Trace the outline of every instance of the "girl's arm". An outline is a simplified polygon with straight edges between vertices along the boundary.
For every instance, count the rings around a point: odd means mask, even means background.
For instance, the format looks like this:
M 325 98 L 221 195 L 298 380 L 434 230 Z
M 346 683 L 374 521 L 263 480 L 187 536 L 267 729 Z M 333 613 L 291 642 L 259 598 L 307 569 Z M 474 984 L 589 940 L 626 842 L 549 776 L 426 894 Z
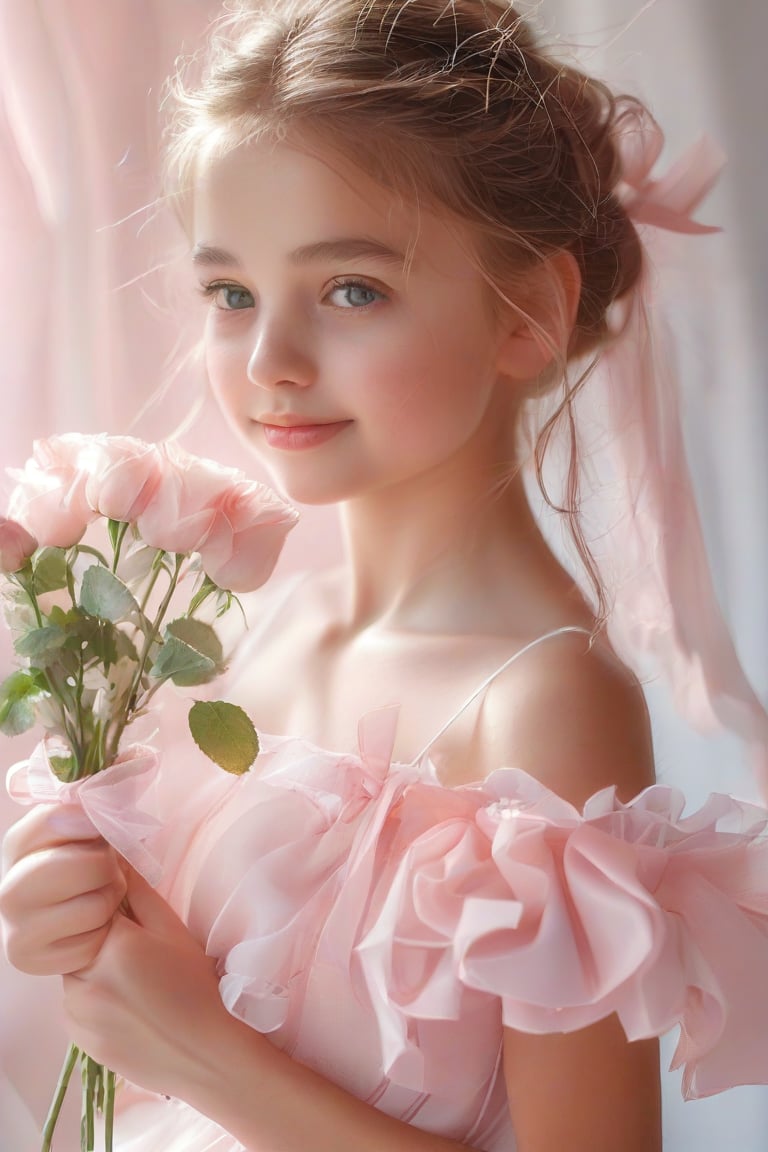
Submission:
M 143 927 L 118 918 L 97 960 L 87 971 L 65 978 L 66 1003 L 75 1041 L 136 1084 L 183 1099 L 256 1152 L 447 1152 L 465 1146 L 389 1117 L 273 1047 L 267 1039 L 230 1015 L 222 1005 L 214 966 L 159 897 L 133 876 L 128 893 Z M 612 1019 L 568 1036 L 526 1036 L 506 1030 L 505 1063 L 510 1102 L 521 1152 L 655 1152 L 660 1150 L 657 1053 L 655 1042 L 628 1045 L 617 1022 Z
M 615 1149 L 624 1152 L 662 1152 L 658 1041 L 650 1039 L 629 1044 L 616 1015 L 573 1033 L 536 1036 L 505 1029 L 504 1060 L 508 1094 L 515 1128 L 518 1152 L 608 1152 Z
M 253 1152 L 448 1152 L 465 1146 L 392 1118 L 276 1049 L 269 1040 L 229 1014 L 221 1002 L 215 968 L 164 902 L 136 876 L 130 877 L 128 897 L 143 926 L 118 918 L 96 962 L 85 972 L 65 978 L 66 1003 L 75 1040 L 97 1058 L 148 1089 L 178 1097 L 211 1118 Z M 658 1152 L 660 1148 L 658 1049 L 655 1041 L 628 1044 L 615 1017 L 567 1036 L 528 1036 L 505 1029 L 505 1070 L 519 1152 Z
M 521 768 L 579 808 L 598 790 L 615 784 L 619 798 L 627 802 L 655 781 L 651 728 L 645 699 L 639 681 L 611 653 L 595 649 L 585 655 L 578 642 L 541 646 L 509 671 L 525 678 L 515 683 L 511 676 L 495 687 L 486 709 L 495 746 L 491 751 L 492 760 Z M 570 1034 L 532 1035 L 505 1028 L 504 1061 L 508 1095 L 519 1152 L 660 1152 L 662 1146 L 659 1059 L 658 1043 L 655 1039 L 629 1043 L 617 1018 L 613 1016 Z
M 468 1146 L 424 1131 L 392 1117 L 355 1097 L 324 1077 L 273 1048 L 266 1039 L 245 1025 L 241 1025 L 239 1035 L 229 1047 L 227 1063 L 208 1076 L 206 1083 L 201 1083 L 190 1102 L 255 1152 L 378 1152 L 451 1152 Z
M 135 872 L 128 872 L 128 897 L 139 924 L 117 916 L 108 938 L 94 962 L 84 970 L 64 977 L 65 1003 L 73 1040 L 93 1057 L 143 1088 L 179 1098 L 212 1119 L 253 1152 L 444 1152 L 467 1146 L 420 1130 L 377 1110 L 275 1048 L 269 1040 L 229 1014 L 220 999 L 215 966 L 169 907 Z
M 463 1145 L 424 1132 L 378 1111 L 276 1049 L 266 1038 L 229 1014 L 221 1001 L 215 964 L 163 899 L 117 856 L 81 813 L 39 806 L 12 827 L 4 842 L 0 909 L 5 947 L 11 962 L 25 973 L 62 975 L 70 1038 L 96 1060 L 147 1090 L 177 1097 L 212 1118 L 248 1148 L 264 1152 L 387 1152 L 448 1152 Z M 135 923 L 116 911 L 126 892 L 136 919 Z

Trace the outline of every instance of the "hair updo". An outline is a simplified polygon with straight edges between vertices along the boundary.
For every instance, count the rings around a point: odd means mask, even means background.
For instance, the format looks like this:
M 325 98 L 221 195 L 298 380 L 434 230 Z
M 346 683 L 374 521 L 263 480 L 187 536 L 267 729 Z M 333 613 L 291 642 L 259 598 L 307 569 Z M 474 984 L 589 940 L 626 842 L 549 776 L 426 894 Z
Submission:
M 606 85 L 547 55 L 515 8 L 504 0 L 236 0 L 215 27 L 200 85 L 187 91 L 182 73 L 168 82 L 172 113 L 166 132 L 164 182 L 183 224 L 198 163 L 264 133 L 283 139 L 289 132 L 326 145 L 414 203 L 427 203 L 472 227 L 479 267 L 499 301 L 506 301 L 517 280 L 562 249 L 574 256 L 582 278 L 578 310 L 565 347 L 552 349 L 559 379 L 566 380 L 567 361 L 595 355 L 609 334 L 609 309 L 633 289 L 642 271 L 642 247 L 617 191 L 622 172 L 617 140 L 625 120 L 643 118 L 643 106 L 633 98 L 615 96 Z M 578 491 L 576 461 L 572 452 L 566 513 L 578 549 L 604 609 L 602 589 L 576 518 Z M 540 455 L 557 418 L 571 415 L 570 402 L 585 372 L 541 431 L 536 447 L 537 476 L 545 498 Z

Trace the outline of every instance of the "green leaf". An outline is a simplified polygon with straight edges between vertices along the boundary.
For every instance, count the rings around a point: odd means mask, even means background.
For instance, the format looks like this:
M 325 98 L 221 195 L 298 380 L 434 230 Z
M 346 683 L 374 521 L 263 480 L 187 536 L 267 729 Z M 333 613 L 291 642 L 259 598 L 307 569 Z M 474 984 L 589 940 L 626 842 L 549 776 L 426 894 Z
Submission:
M 118 654 L 116 638 L 117 630 L 110 621 L 99 618 L 95 621 L 96 626 L 89 638 L 83 652 L 84 663 L 88 663 L 92 659 L 98 661 L 103 667 L 107 668 L 117 662 Z
M 66 756 L 49 756 L 49 763 L 52 770 L 59 780 L 66 783 L 71 781 L 76 778 L 77 762 L 73 754 Z
M 37 705 L 50 694 L 43 687 L 45 681 L 37 669 L 24 669 L 14 673 L 0 685 L 0 731 L 9 736 L 18 735 L 33 727 L 36 719 L 35 710 Z
M 193 597 L 188 610 L 191 616 L 209 596 L 218 592 L 218 586 L 205 574 L 201 586 Z
M 45 593 L 59 590 L 67 587 L 67 553 L 65 549 L 50 547 L 45 547 L 38 552 L 34 565 L 34 592 L 39 595 Z
M 207 683 L 218 675 L 219 669 L 214 661 L 171 634 L 167 634 L 167 638 L 160 649 L 151 669 L 151 676 L 159 680 L 170 679 L 178 686 L 186 687 Z
M 255 761 L 259 751 L 259 743 L 256 731 L 249 717 L 239 706 L 226 702 L 195 702 L 189 713 L 189 725 L 192 736 L 201 751 L 226 771 L 238 775 L 246 773 Z
M 79 653 L 86 643 L 90 642 L 97 633 L 103 622 L 99 618 L 88 614 L 80 608 L 74 607 L 66 611 L 55 605 L 48 615 L 49 624 L 57 627 L 65 631 L 66 637 L 63 647 Z
M 166 631 L 166 637 L 170 634 L 198 652 L 206 656 L 219 667 L 219 671 L 223 671 L 223 651 L 220 639 L 212 626 L 196 619 L 183 617 L 168 623 Z
M 236 604 L 242 616 L 244 626 L 248 629 L 248 620 L 239 597 L 230 591 L 222 590 L 217 600 L 216 620 L 225 615 L 231 609 L 233 604 Z
M 122 581 L 108 570 L 100 565 L 94 565 L 85 571 L 83 576 L 80 599 L 80 606 L 91 615 L 114 622 L 121 621 L 140 611 L 138 604 L 130 591 Z
M 44 661 L 47 667 L 55 664 L 68 674 L 76 675 L 80 667 L 95 659 L 106 665 L 115 663 L 119 655 L 116 644 L 118 632 L 111 622 L 89 614 L 79 608 L 72 608 L 66 611 L 55 605 L 48 614 L 48 625 L 63 633 L 63 640 L 59 647 L 37 656 L 38 663 Z
M 114 628 L 114 637 L 117 655 L 117 660 L 125 658 L 132 660 L 135 664 L 139 664 L 139 654 L 133 642 L 121 629 Z
M 107 522 L 107 527 L 110 543 L 114 552 L 117 546 L 118 541 L 122 533 L 122 522 L 109 518 Z
M 74 608 L 54 619 L 53 614 L 49 615 L 49 619 L 54 623 L 64 628 L 66 635 L 64 648 L 79 655 L 82 650 L 91 642 L 105 623 L 97 617 L 90 615 L 78 608 Z
M 67 639 L 67 634 L 62 628 L 56 625 L 48 625 L 27 632 L 15 641 L 14 646 L 19 655 L 35 660 L 57 651 L 62 647 Z

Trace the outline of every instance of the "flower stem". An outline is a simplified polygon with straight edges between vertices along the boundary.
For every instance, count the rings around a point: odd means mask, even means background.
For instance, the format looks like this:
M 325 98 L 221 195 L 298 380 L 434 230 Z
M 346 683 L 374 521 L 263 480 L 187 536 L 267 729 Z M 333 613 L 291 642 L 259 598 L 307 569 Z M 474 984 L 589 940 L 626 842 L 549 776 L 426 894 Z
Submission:
M 132 684 L 129 699 L 134 702 L 138 696 L 152 646 L 157 638 L 167 610 L 178 584 L 181 567 L 184 559 L 183 555 L 177 554 L 174 558 L 174 569 L 168 587 L 149 631 L 146 636 L 137 671 Z M 125 729 L 132 719 L 133 705 L 131 704 L 117 727 L 111 743 L 107 760 L 108 765 L 117 754 L 120 740 Z
M 164 570 L 163 560 L 166 554 L 163 550 L 158 550 L 152 566 L 152 574 L 150 578 L 141 600 L 140 607 L 141 613 L 145 612 L 151 595 L 160 573 Z
M 129 522 L 121 522 L 120 526 L 117 531 L 114 548 L 113 562 L 111 570 L 113 574 L 116 574 L 119 562 L 122 545 L 129 526 Z
M 94 1152 L 95 1136 L 95 1118 L 94 1113 L 95 1077 L 96 1066 L 89 1056 L 84 1055 L 82 1070 L 83 1095 L 82 1140 L 82 1152 Z
M 75 709 L 79 731 L 79 747 L 83 750 L 87 763 L 87 757 L 89 749 L 86 743 L 85 732 L 85 718 L 83 713 L 82 704 L 83 680 L 84 674 L 83 659 L 81 654 L 79 661 L 76 679 L 75 692 Z
M 33 582 L 22 577 L 19 572 L 11 576 L 11 579 L 21 587 L 26 594 L 34 612 L 39 629 L 43 627 L 44 623 L 34 590 Z
M 71 1077 L 80 1052 L 79 1048 L 73 1044 L 69 1049 L 57 1083 L 56 1089 L 43 1130 L 41 1152 L 50 1152 L 54 1131 Z
M 114 1106 L 115 1102 L 116 1077 L 114 1072 L 108 1069 L 106 1070 L 106 1089 L 104 1121 L 105 1152 L 113 1152 Z
M 98 559 L 101 564 L 105 567 L 109 567 L 107 560 L 103 553 L 99 550 L 89 545 L 80 543 L 74 546 L 77 554 L 86 554 L 91 555 Z

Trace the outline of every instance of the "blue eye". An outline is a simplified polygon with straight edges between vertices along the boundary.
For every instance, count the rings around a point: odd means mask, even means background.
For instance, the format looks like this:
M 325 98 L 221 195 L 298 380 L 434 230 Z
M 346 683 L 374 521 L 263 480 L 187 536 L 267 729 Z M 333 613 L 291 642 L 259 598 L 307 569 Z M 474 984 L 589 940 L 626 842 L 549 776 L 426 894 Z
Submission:
M 252 294 L 238 285 L 224 282 L 214 282 L 200 287 L 201 294 L 205 297 L 213 299 L 216 307 L 224 311 L 235 311 L 253 307 L 254 303 Z M 216 298 L 221 294 L 228 301 L 224 304 L 217 303 Z
M 378 299 L 386 299 L 381 292 L 362 281 L 351 279 L 343 279 L 334 282 L 333 287 L 329 295 L 333 295 L 340 292 L 346 297 L 347 303 L 339 306 L 348 310 L 361 310 L 370 306 Z

